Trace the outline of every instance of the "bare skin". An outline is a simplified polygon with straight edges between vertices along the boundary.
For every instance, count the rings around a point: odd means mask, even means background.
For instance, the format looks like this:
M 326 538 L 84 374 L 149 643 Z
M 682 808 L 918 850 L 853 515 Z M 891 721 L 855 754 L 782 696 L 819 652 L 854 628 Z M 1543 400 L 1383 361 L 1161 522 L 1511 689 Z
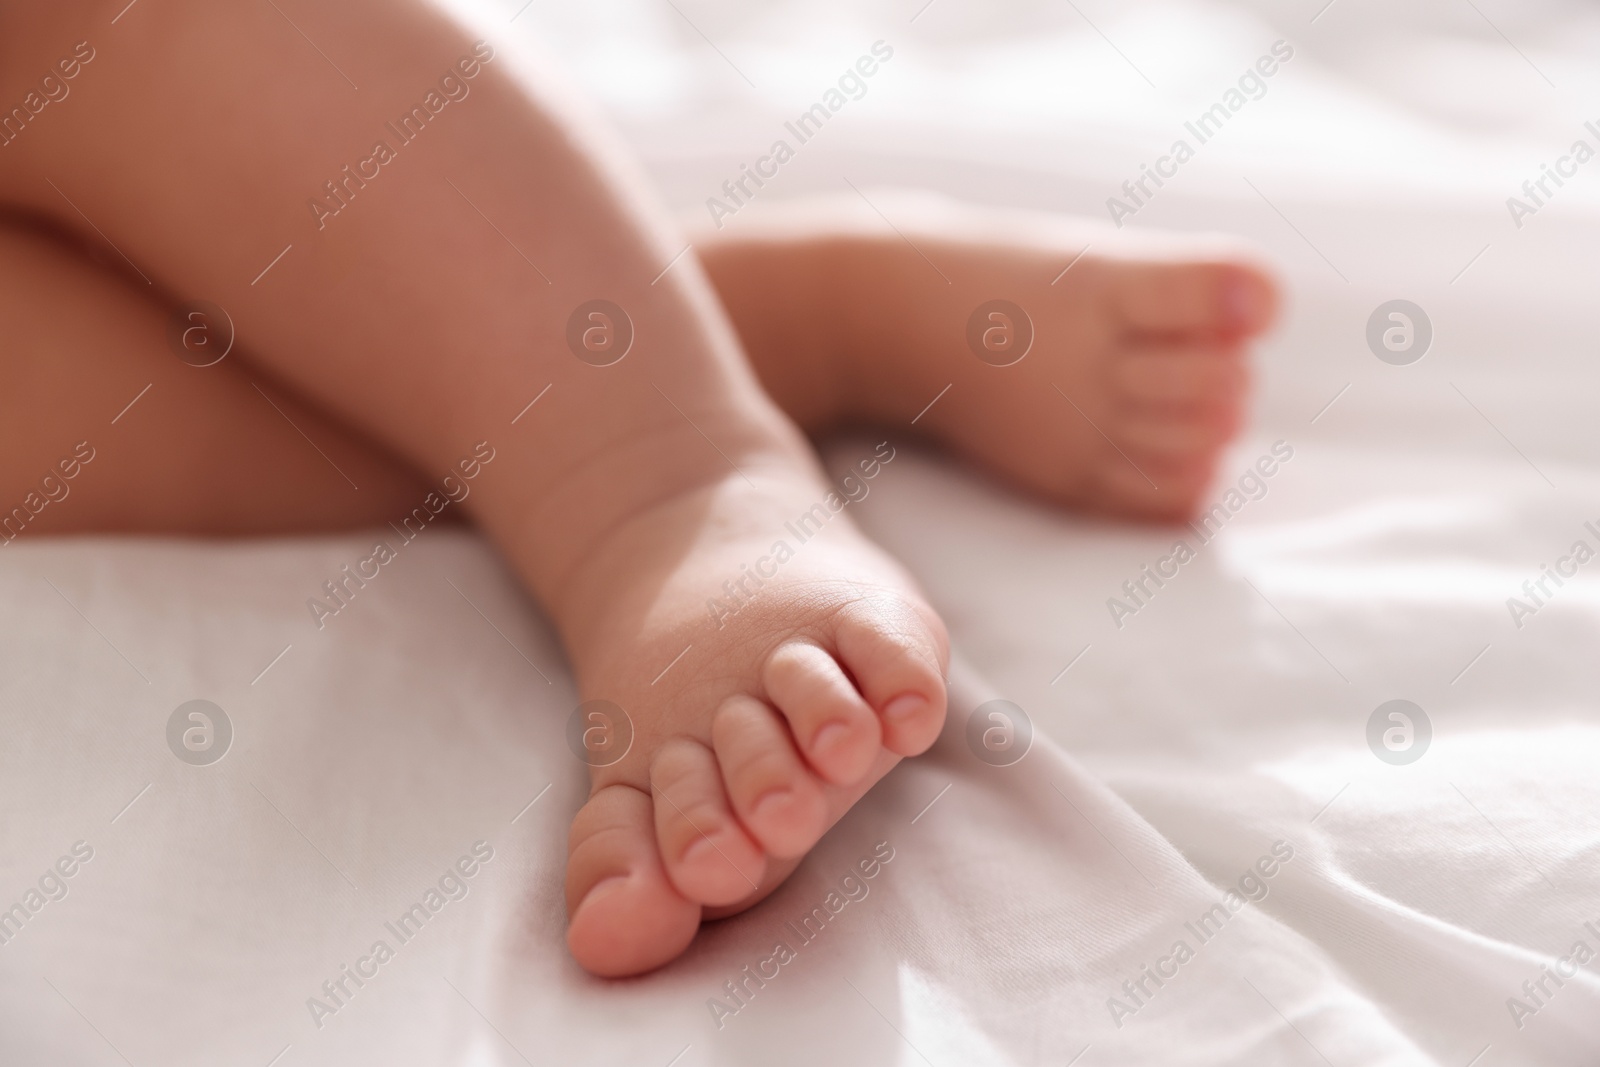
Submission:
M 1019 487 L 1078 508 L 1134 518 L 1180 520 L 1190 517 L 1220 453 L 1243 421 L 1248 382 L 1245 350 L 1275 319 L 1280 297 L 1268 271 L 1243 243 L 1222 237 L 1124 233 L 1069 217 L 972 207 L 924 194 L 873 193 L 870 205 L 855 194 L 741 211 L 737 230 L 703 232 L 697 245 L 769 391 L 812 432 L 843 421 L 916 428 Z M 975 356 L 967 341 L 967 320 L 980 305 L 999 296 L 1023 308 L 1034 326 L 1032 349 L 1012 366 L 994 366 Z
M 572 101 L 512 55 L 474 53 L 471 38 L 425 5 L 355 3 L 301 14 L 363 86 L 355 97 L 271 8 L 248 14 L 193 2 L 134 9 L 105 37 L 119 3 L 0 15 L 0 99 L 22 98 L 32 77 L 89 36 L 106 41 L 72 89 L 0 155 L 0 200 L 65 232 L 65 239 L 12 222 L 0 230 L 0 307 L 15 354 L 0 369 L 14 419 L 0 423 L 0 500 L 20 500 L 79 438 L 99 433 L 98 457 L 23 534 L 96 530 L 234 534 L 349 528 L 405 513 L 480 439 L 497 449 L 493 476 L 480 479 L 467 507 L 557 622 L 583 692 L 626 708 L 638 734 L 627 758 L 593 772 L 593 793 L 572 823 L 567 883 L 572 953 L 597 975 L 638 974 L 679 954 L 705 918 L 745 908 L 777 886 L 825 831 L 898 761 L 931 745 L 944 718 L 945 630 L 907 576 L 839 513 L 765 577 L 758 596 L 720 620 L 706 605 L 831 492 L 800 432 L 760 386 L 807 429 L 866 419 L 904 424 L 949 381 L 952 391 L 919 425 L 1017 481 L 1065 502 L 1136 515 L 1178 514 L 1191 504 L 1242 403 L 1241 345 L 1271 317 L 1272 286 L 1241 254 L 1165 251 L 1084 258 L 1053 287 L 1040 288 L 1082 245 L 1068 230 L 1024 239 L 995 217 L 905 205 L 919 253 L 841 209 L 813 205 L 803 226 L 711 240 L 661 273 L 684 244 Z M 319 229 L 305 200 L 465 55 L 478 59 L 469 89 Z M 990 367 L 964 349 L 965 305 L 979 294 L 1016 300 L 1036 319 L 1039 348 L 1012 368 Z M 240 327 L 239 349 L 215 368 L 184 367 L 165 346 L 174 293 L 201 295 L 229 309 Z M 598 295 L 628 309 L 636 348 L 610 367 L 579 361 L 564 343 L 569 315 Z M 1111 461 L 1120 449 L 1164 488 L 1140 488 Z M 1090 429 L 1070 429 L 1051 381 L 1074 400 Z M 152 389 L 112 427 L 107 423 L 147 382 Z M 513 426 L 510 419 L 548 384 L 551 393 Z

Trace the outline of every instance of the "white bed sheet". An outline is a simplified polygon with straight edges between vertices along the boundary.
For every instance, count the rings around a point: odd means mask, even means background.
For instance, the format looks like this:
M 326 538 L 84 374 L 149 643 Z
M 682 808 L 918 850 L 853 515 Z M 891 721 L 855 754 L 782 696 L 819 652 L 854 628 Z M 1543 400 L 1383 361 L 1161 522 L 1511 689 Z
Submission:
M 1175 536 L 1073 519 L 1027 503 L 910 448 L 859 507 L 860 519 L 924 580 L 970 666 L 954 677 L 951 729 L 931 755 L 900 768 L 842 822 L 784 889 L 755 911 L 710 929 L 682 961 L 640 981 L 598 983 L 565 956 L 560 888 L 565 826 L 585 787 L 560 731 L 576 697 L 547 627 L 495 557 L 468 534 L 430 533 L 321 632 L 303 602 L 366 545 L 361 537 L 220 546 L 111 540 L 13 544 L 1 555 L 0 909 L 16 901 L 79 840 L 94 854 L 0 951 L 0 1063 L 102 1064 L 955 1063 L 1585 1064 L 1600 1054 L 1600 982 L 1592 965 L 1535 999 L 1523 990 L 1582 940 L 1600 952 L 1600 733 L 1595 708 L 1598 587 L 1584 571 L 1518 630 L 1504 603 L 1600 516 L 1600 460 L 1591 426 L 1594 201 L 1581 187 L 1528 230 L 1508 230 L 1502 197 L 1565 127 L 1477 27 L 1434 12 L 1395 35 L 1416 65 L 1358 82 L 1363 7 L 1332 9 L 1262 126 L 1206 158 L 1148 221 L 1251 233 L 1284 259 L 1294 291 L 1290 321 L 1268 350 L 1256 436 L 1228 457 L 1228 477 L 1283 439 L 1296 454 L 1220 536 L 1119 630 L 1105 603 Z M 1017 5 L 1028 33 L 1079 58 L 1082 79 L 1117 89 L 1074 105 L 1073 82 L 1007 129 L 983 121 L 1019 78 L 1047 76 L 1059 52 L 969 30 L 970 10 L 942 0 L 910 32 L 890 5 L 814 6 L 809 36 L 785 6 L 742 20 L 725 4 L 684 5 L 697 27 L 762 78 L 758 104 L 715 79 L 732 77 L 671 11 L 622 6 L 531 10 L 510 32 L 552 34 L 606 99 L 676 206 L 689 211 L 838 58 L 888 32 L 911 34 L 902 56 L 913 73 L 964 56 L 964 79 L 935 98 L 926 77 L 878 94 L 786 174 L 785 193 L 908 182 L 994 200 L 1092 212 L 1189 98 L 1140 99 L 1062 11 Z M 1120 11 L 1090 3 L 1084 10 L 1139 59 L 1196 98 L 1291 17 L 1193 3 Z M 479 840 L 495 853 L 452 901 L 319 1028 L 306 1005 Z M 719 1026 L 710 1002 L 882 841 L 895 857 L 780 974 Z M 1372 306 L 1403 294 L 1434 313 L 1437 351 L 1409 369 L 1378 364 L 1360 342 Z M 1592 31 L 1585 5 L 1551 4 L 1526 20 L 1490 10 L 1538 65 L 1574 86 L 1586 75 L 1561 57 Z M 1007 769 L 979 763 L 963 740 L 969 710 L 995 695 L 1019 702 L 1041 731 L 1029 756 Z M 195 697 L 225 707 L 238 731 L 226 758 L 206 768 L 183 765 L 165 747 L 168 715 Z M 1436 733 L 1422 761 L 1389 767 L 1366 749 L 1367 716 L 1397 696 L 1422 705 Z M 1191 924 L 1280 841 L 1295 855 L 1203 946 Z M 1458 75 L 1467 56 L 1499 126 L 1469 130 L 1423 75 Z M 1124 991 L 1182 938 L 1196 951 L 1164 986 Z M 1169 41 L 1200 27 L 1213 60 L 1184 68 Z M 628 94 L 621 70 L 652 72 L 683 91 Z M 1338 115 L 1286 152 L 1283 138 L 1317 114 Z M 612 48 L 582 49 L 608 11 Z M 1540 1009 L 1514 1022 L 1510 997 Z
M 319 633 L 303 603 L 324 576 L 365 546 L 362 537 L 226 546 L 96 540 L 12 546 L 0 574 L 11 613 L 0 702 L 9 735 L 0 764 L 0 903 L 8 903 L 81 839 L 95 854 L 0 952 L 0 1061 L 22 1063 L 351 1063 L 680 1062 L 1019 1063 L 1304 1063 L 1464 1063 L 1488 1045 L 1496 1063 L 1576 1063 L 1600 1044 L 1600 981 L 1584 969 L 1518 1030 L 1504 1002 L 1599 924 L 1592 656 L 1595 600 L 1576 586 L 1517 635 L 1494 594 L 1441 598 L 1414 587 L 1443 536 L 1453 549 L 1436 567 L 1516 573 L 1507 545 L 1549 518 L 1524 469 L 1390 464 L 1395 487 L 1431 482 L 1434 500 L 1375 485 L 1369 457 L 1306 453 L 1119 632 L 1103 607 L 1107 584 L 1165 548 L 1168 537 L 1087 523 L 1008 499 L 984 483 L 912 454 L 861 504 L 866 524 L 915 567 L 981 673 L 956 672 L 951 728 L 932 755 L 895 771 L 766 905 L 708 931 L 685 959 L 646 979 L 608 984 L 583 976 L 564 954 L 560 886 L 565 822 L 583 794 L 583 771 L 559 736 L 574 697 L 549 632 L 491 552 L 465 533 L 430 534 Z M 1423 704 L 1438 731 L 1429 754 L 1408 768 L 1382 765 L 1364 747 L 1369 707 L 1398 694 Z M 1042 734 L 1014 767 L 980 764 L 964 741 L 968 713 L 999 694 L 1025 707 Z M 196 696 L 217 702 L 236 724 L 229 755 L 206 768 L 174 760 L 163 733 L 172 708 Z M 495 855 L 407 945 L 386 928 L 480 839 Z M 810 945 L 789 929 L 883 841 L 894 856 Z M 382 938 L 396 953 L 337 1013 L 316 1018 L 306 1001 Z M 1193 925 L 1281 841 L 1264 899 L 1242 906 L 1204 943 Z M 797 956 L 733 1015 L 722 984 L 770 956 L 781 939 Z M 1137 1000 L 1121 988 L 1184 941 L 1195 956 Z M 1557 471 L 1600 510 L 1600 484 Z M 1457 683 L 1450 681 L 1485 642 L 1492 646 Z

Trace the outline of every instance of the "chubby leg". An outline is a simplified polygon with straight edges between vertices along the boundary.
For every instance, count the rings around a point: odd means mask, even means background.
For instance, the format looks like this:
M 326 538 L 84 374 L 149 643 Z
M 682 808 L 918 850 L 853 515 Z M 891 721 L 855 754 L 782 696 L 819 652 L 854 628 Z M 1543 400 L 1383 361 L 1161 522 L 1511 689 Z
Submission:
M 416 476 L 363 435 L 307 407 L 297 394 L 244 367 L 251 357 L 236 345 L 232 361 L 217 368 L 182 367 L 166 334 L 175 314 L 131 274 L 89 264 L 81 248 L 18 218 L 0 229 L 3 318 L 14 344 L 6 395 L 17 398 L 16 415 L 0 429 L 17 500 L 56 462 L 46 457 L 60 425 L 92 425 L 79 408 L 121 406 L 127 393 L 160 416 L 124 422 L 108 477 L 77 483 L 77 504 L 14 523 L 42 533 L 100 530 L 229 534 L 335 529 L 377 523 L 411 508 L 426 490 Z M 900 273 L 861 271 L 856 264 L 891 259 L 895 252 L 849 202 L 818 200 L 784 205 L 733 231 L 700 233 L 694 242 L 764 384 L 790 417 L 813 432 L 850 419 L 894 425 L 939 389 L 940 376 L 962 378 L 961 417 L 927 416 L 919 424 L 1031 488 L 1098 507 L 1129 512 L 1145 502 L 1137 480 L 1128 500 L 1086 476 L 1089 456 L 1136 473 L 1103 447 L 1074 452 L 1073 428 L 1062 429 L 1059 394 L 1048 392 L 1040 409 L 1016 407 L 1030 383 L 1018 373 L 978 369 L 952 317 L 932 327 L 904 293 L 917 287 L 918 262 L 900 262 Z M 1168 490 L 1153 502 L 1181 511 L 1237 419 L 1246 381 L 1241 349 L 1271 318 L 1276 288 L 1249 253 L 1227 243 L 1181 236 L 1132 240 L 1058 219 L 1043 220 L 905 196 L 881 199 L 951 268 L 969 273 L 971 292 L 998 290 L 1026 267 L 1039 274 L 1039 249 L 1017 239 L 1015 224 L 1030 220 L 1031 244 L 1058 258 L 1099 242 L 1061 277 L 1040 311 L 1058 334 L 1038 341 L 1033 360 L 1097 415 L 1133 461 L 1162 474 Z M 1169 459 L 1137 438 L 1141 420 L 1185 444 Z M 1169 481 L 1172 458 L 1192 468 Z M 995 448 L 997 433 L 1014 438 L 1014 449 Z M 1228 284 L 1257 290 L 1229 295 Z
M 339 529 L 372 524 L 405 514 L 421 501 L 429 488 L 403 465 L 257 370 L 238 349 L 208 367 L 181 361 L 167 339 L 173 314 L 141 285 L 94 263 L 75 245 L 35 225 L 14 219 L 0 223 L 0 329 L 6 338 L 0 378 L 7 413 L 0 425 L 0 545 L 48 534 L 88 531 L 214 535 L 258 535 Z M 198 347 L 189 349 L 193 363 L 205 361 Z M 195 347 L 207 339 L 195 332 L 188 340 Z
M 760 390 L 700 266 L 593 123 L 534 60 L 481 43 L 426 3 L 360 0 L 334 6 L 295 2 L 245 6 L 169 0 L 156 4 L 91 3 L 41 15 L 0 11 L 0 87 L 8 100 L 77 40 L 90 40 L 96 55 L 79 66 L 70 97 L 48 106 L 6 147 L 0 196 L 52 217 L 98 247 L 114 249 L 150 287 L 223 306 L 258 365 L 433 478 L 482 440 L 499 455 L 466 504 L 557 621 L 586 697 L 611 701 L 631 718 L 635 739 L 623 759 L 593 768 L 594 794 L 573 824 L 568 882 L 573 954 L 598 974 L 629 974 L 664 963 L 685 947 L 707 908 L 738 909 L 770 891 L 823 830 L 898 760 L 931 745 L 944 716 L 945 632 L 906 576 L 853 528 L 796 429 Z M 776 759 L 753 759 L 754 737 L 779 748 Z

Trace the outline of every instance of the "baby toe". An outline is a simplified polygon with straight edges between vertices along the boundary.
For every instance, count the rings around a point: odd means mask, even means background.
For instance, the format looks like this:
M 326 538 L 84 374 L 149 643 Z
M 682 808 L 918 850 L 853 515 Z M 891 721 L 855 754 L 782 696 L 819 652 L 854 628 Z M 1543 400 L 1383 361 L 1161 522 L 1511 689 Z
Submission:
M 1199 460 L 1209 461 L 1227 442 L 1233 431 L 1232 422 L 1221 412 L 1200 411 L 1179 413 L 1134 410 L 1124 416 L 1117 434 L 1121 446 L 1134 456 L 1147 457 L 1159 466 L 1182 467 Z
M 650 797 L 627 785 L 614 785 L 598 790 L 577 813 L 571 826 L 565 888 L 569 917 L 568 946 L 575 959 L 587 970 L 602 977 L 622 977 L 650 970 L 678 956 L 693 939 L 701 919 L 701 906 L 685 898 L 671 884 L 662 863 L 652 826 Z
M 948 639 L 938 617 L 902 601 L 870 598 L 855 602 L 841 615 L 835 637 L 840 656 L 863 695 L 880 716 L 883 746 L 899 756 L 918 755 L 932 745 L 943 727 L 946 705 L 944 674 L 948 661 Z
M 731 904 L 757 891 L 766 866 L 765 854 L 741 827 L 729 803 L 715 755 L 702 743 L 679 737 L 660 747 L 651 765 L 651 783 L 657 841 L 669 880 L 685 897 L 706 905 Z
M 787 724 L 773 708 L 751 697 L 736 696 L 723 703 L 712 723 L 713 747 L 731 803 L 741 822 L 771 857 L 787 858 L 801 855 L 812 847 L 827 828 L 827 809 L 823 792 L 796 749 Z
M 1101 510 L 1124 517 L 1157 522 L 1183 522 L 1194 517 L 1201 496 L 1211 481 L 1215 465 L 1215 456 L 1196 456 L 1187 461 L 1168 461 L 1158 456 L 1125 451 L 1120 455 L 1112 455 L 1095 474 L 1096 496 L 1102 500 L 1115 502 L 1114 506 L 1104 506 Z
M 1134 347 L 1124 358 L 1114 361 L 1111 371 L 1115 391 L 1128 403 L 1167 410 L 1222 409 L 1238 406 L 1247 392 L 1249 381 L 1248 367 L 1238 348 L 1206 344 L 1181 344 L 1167 343 Z
M 810 766 L 825 780 L 840 785 L 852 784 L 866 774 L 881 747 L 882 735 L 876 714 L 831 654 L 810 641 L 788 641 L 771 654 L 762 672 L 768 698 L 786 718 L 795 739 Z
M 1257 334 L 1268 328 L 1276 316 L 1279 300 L 1277 286 L 1266 271 L 1244 260 L 1222 259 L 1156 260 L 1123 264 L 1109 289 L 1116 309 L 1131 328 L 1145 333 L 1216 333 L 1240 336 Z

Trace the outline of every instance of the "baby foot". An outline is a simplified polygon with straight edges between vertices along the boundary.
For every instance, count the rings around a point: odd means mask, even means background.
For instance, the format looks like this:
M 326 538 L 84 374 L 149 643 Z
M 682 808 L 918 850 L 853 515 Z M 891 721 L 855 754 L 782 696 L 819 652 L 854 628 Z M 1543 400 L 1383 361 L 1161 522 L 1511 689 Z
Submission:
M 808 202 L 780 208 L 702 246 L 703 256 L 731 310 L 768 390 L 811 429 L 845 418 L 917 427 L 1025 489 L 1090 510 L 1148 519 L 1181 520 L 1195 512 L 1223 449 L 1243 423 L 1249 376 L 1245 350 L 1276 318 L 1278 285 L 1243 244 L 1226 239 L 1123 231 L 1057 216 L 972 208 L 926 197 L 872 193 L 871 200 Z M 825 321 L 751 293 L 754 275 L 773 293 L 815 293 L 819 277 L 842 313 Z M 825 390 L 794 376 L 792 343 L 835 355 Z M 807 263 L 811 285 L 775 285 L 755 259 Z
M 949 244 L 946 270 L 965 297 L 953 311 L 967 311 L 969 343 L 949 395 L 929 412 L 927 430 L 1015 483 L 1063 503 L 1117 515 L 1160 520 L 1186 520 L 1197 510 L 1223 450 L 1243 425 L 1249 378 L 1246 348 L 1276 315 L 1277 291 L 1269 276 L 1239 250 L 1182 238 L 1081 232 L 1040 230 L 1031 246 Z M 1031 347 L 1016 363 L 1008 362 L 1031 331 Z
M 573 606 L 563 625 L 583 693 L 623 708 L 635 735 L 625 757 L 592 770 L 592 794 L 572 823 L 566 884 L 570 950 L 581 965 L 599 976 L 625 976 L 653 969 L 683 952 L 703 920 L 742 911 L 772 891 L 839 817 L 902 758 L 928 749 L 944 720 L 947 641 L 943 626 L 899 568 L 855 530 L 848 515 L 831 511 L 821 479 L 795 462 L 740 462 L 743 472 L 657 504 L 625 521 L 592 556 L 561 602 Z

